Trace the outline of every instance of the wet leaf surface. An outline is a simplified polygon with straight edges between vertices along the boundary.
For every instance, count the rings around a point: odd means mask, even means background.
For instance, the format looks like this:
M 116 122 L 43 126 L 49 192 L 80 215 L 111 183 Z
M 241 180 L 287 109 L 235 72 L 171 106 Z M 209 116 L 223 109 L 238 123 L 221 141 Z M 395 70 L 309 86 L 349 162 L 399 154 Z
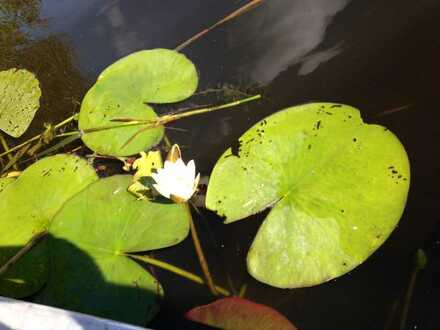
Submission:
M 38 297 L 37 302 L 95 315 L 143 325 L 154 316 L 158 309 L 157 298 L 164 293 L 160 283 L 142 267 L 125 255 L 129 253 L 158 249 L 177 244 L 187 236 L 189 231 L 189 214 L 185 205 L 138 200 L 126 190 L 133 179 L 129 175 L 118 175 L 99 180 L 91 185 L 68 201 L 56 216 L 50 229 L 51 234 L 50 243 L 51 256 L 49 281 Z
M 211 326 L 229 330 L 296 330 L 297 328 L 285 317 L 275 310 L 267 306 L 250 301 L 246 299 L 235 297 L 228 297 L 216 301 L 210 304 L 194 308 L 186 314 L 186 318 L 198 322 Z
M 23 69 L 12 69 L 0 72 L 0 129 L 6 133 L 14 137 L 20 137 L 26 131 L 40 106 L 40 102 L 41 92 L 38 79 L 30 72 Z
M 128 118 L 140 120 L 155 120 L 157 116 L 153 109 L 148 103 L 172 103 L 184 100 L 193 94 L 197 87 L 198 77 L 194 64 L 182 54 L 171 50 L 163 49 L 154 49 L 136 52 L 121 59 L 111 65 L 101 73 L 95 84 L 86 95 L 82 103 L 79 121 L 79 128 L 84 130 L 118 124 L 111 119 L 120 118 Z M 84 143 L 91 149 L 101 154 L 121 156 L 132 155 L 148 149 L 160 142 L 163 136 L 164 130 L 163 126 L 150 128 L 137 135 L 127 144 L 130 139 L 140 130 L 141 126 L 133 126 L 88 133 L 83 136 Z
M 67 200 L 97 179 L 94 169 L 87 164 L 85 160 L 75 156 L 61 154 L 45 158 L 28 167 L 23 173 L 0 194 L 0 247 L 0 264 L 2 265 L 8 260 L 35 235 L 48 229 L 54 216 Z M 40 243 L 26 255 L 14 266 L 0 277 L 0 294 L 12 297 L 22 297 L 27 296 L 35 292 L 43 285 L 47 278 L 47 247 L 45 243 Z
M 342 275 L 362 263 L 385 241 L 401 217 L 407 198 L 410 170 L 406 152 L 396 137 L 383 126 L 364 124 L 358 110 L 348 106 L 329 103 L 315 103 L 285 109 L 266 118 L 247 131 L 239 140 L 239 147 L 227 150 L 218 161 L 211 176 L 206 203 L 207 207 L 225 218 L 226 223 L 237 221 L 268 208 L 272 208 L 259 230 L 247 256 L 248 272 L 257 279 L 273 286 L 284 288 L 302 287 L 316 285 Z

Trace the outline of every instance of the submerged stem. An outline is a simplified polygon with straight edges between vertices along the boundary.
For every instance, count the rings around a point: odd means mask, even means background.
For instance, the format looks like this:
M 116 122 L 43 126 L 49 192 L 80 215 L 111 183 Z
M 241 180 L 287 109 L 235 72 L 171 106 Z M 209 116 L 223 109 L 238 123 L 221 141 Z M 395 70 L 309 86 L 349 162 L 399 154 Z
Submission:
M 0 268 L 0 275 L 1 275 L 8 271 L 13 265 L 17 263 L 20 258 L 21 258 L 28 252 L 37 244 L 44 238 L 46 237 L 48 233 L 47 231 L 44 231 L 39 233 L 32 237 L 30 241 L 24 246 L 13 256 L 1 267 Z
M 427 262 L 427 258 L 425 253 L 422 249 L 418 249 L 415 256 L 414 261 L 415 264 L 411 276 L 407 290 L 405 295 L 403 309 L 402 316 L 400 324 L 400 330 L 404 330 L 406 328 L 407 318 L 414 290 L 417 277 L 420 271 L 426 267 Z
M 204 255 L 203 251 L 197 232 L 197 230 L 193 221 L 191 213 L 188 204 L 186 204 L 186 209 L 189 215 L 190 226 L 190 230 L 195 249 L 199 260 L 200 265 L 204 274 L 207 284 L 210 290 L 213 295 L 218 295 L 215 285 L 210 272 L 208 264 Z
M 148 256 L 134 255 L 130 254 L 126 254 L 127 256 L 137 260 L 139 260 L 149 264 L 169 271 L 180 276 L 199 284 L 204 285 L 205 283 L 203 279 L 199 276 L 175 266 L 165 262 Z M 217 292 L 225 296 L 229 296 L 231 292 L 219 286 L 216 287 Z

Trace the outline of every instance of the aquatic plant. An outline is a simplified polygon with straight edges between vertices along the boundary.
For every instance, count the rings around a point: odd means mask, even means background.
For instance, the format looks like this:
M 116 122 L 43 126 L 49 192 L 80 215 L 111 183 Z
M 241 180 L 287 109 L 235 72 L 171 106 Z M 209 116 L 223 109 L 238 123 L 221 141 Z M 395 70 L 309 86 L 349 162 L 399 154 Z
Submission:
M 230 148 L 221 156 L 213 170 L 208 188 L 206 206 L 225 218 L 225 223 L 230 223 L 243 219 L 269 208 L 270 212 L 260 228 L 248 254 L 247 264 L 250 274 L 260 281 L 281 288 L 290 288 L 316 285 L 342 275 L 356 267 L 368 258 L 386 239 L 397 224 L 403 212 L 408 194 L 410 170 L 407 155 L 399 140 L 387 129 L 378 125 L 370 125 L 363 122 L 358 110 L 346 105 L 327 103 L 312 103 L 286 109 L 261 120 L 241 136 L 236 147 Z
M 26 131 L 40 106 L 41 88 L 40 90 L 39 82 L 31 72 L 23 69 L 10 69 L 0 72 L 0 129 L 14 137 L 20 137 Z
M 238 330 L 296 330 L 297 328 L 287 319 L 273 308 L 238 297 L 228 297 L 219 299 L 214 302 L 207 305 L 197 307 L 186 313 L 186 318 L 190 320 L 214 327 L 223 329 Z
M 182 54 L 171 50 L 163 49 L 141 51 L 127 56 L 111 65 L 102 72 L 94 85 L 88 92 L 83 100 L 79 117 L 79 129 L 83 131 L 82 140 L 92 150 L 101 154 L 119 156 L 133 155 L 157 145 L 163 139 L 164 127 L 160 123 L 154 124 L 154 120 L 158 118 L 152 107 L 148 103 L 158 104 L 179 102 L 191 96 L 197 88 L 198 76 L 194 64 Z M 140 131 L 138 126 L 124 126 L 111 129 L 115 125 L 114 119 L 129 118 L 135 120 L 151 121 L 152 127 Z M 102 130 L 98 128 L 109 128 Z
M 254 0 L 179 46 L 176 50 L 162 49 L 143 50 L 124 57 L 105 69 L 83 99 L 80 112 L 55 125 L 47 125 L 42 133 L 9 149 L 5 140 L 0 140 L 6 149 L 0 156 L 11 156 L 3 169 L 4 174 L 28 155 L 29 161 L 53 154 L 80 139 L 85 143 L 78 148 L 93 150 L 87 161 L 74 155 L 61 154 L 40 159 L 13 177 L 0 177 L 0 293 L 12 297 L 34 296 L 33 300 L 46 304 L 143 325 L 153 318 L 159 309 L 158 301 L 164 294 L 164 289 L 157 279 L 139 263 L 145 263 L 171 271 L 194 282 L 207 285 L 213 295 L 230 295 L 229 291 L 217 285 L 209 269 L 190 211 L 191 199 L 198 185 L 194 161 L 184 162 L 178 146 L 172 145 L 165 135 L 166 125 L 179 119 L 229 108 L 259 99 L 261 95 L 253 95 L 224 104 L 159 115 L 155 111 L 155 104 L 176 103 L 190 98 L 197 89 L 199 77 L 195 65 L 179 51 L 213 28 L 237 16 L 261 2 Z M 358 110 L 347 105 L 330 103 L 313 103 L 282 110 L 258 122 L 221 156 L 214 168 L 208 188 L 206 206 L 231 224 L 267 209 L 271 210 L 257 233 L 247 258 L 248 272 L 260 281 L 276 287 L 292 288 L 316 285 L 345 274 L 366 260 L 387 238 L 398 222 L 405 206 L 409 185 L 409 164 L 405 150 L 396 137 L 384 127 L 364 123 Z M 187 317 L 211 325 L 232 328 L 268 329 L 269 324 L 279 329 L 296 329 L 289 321 L 268 307 L 233 296 L 188 312 Z M 1 129 L 13 136 L 19 136 L 25 132 L 37 109 L 40 95 L 38 83 L 33 74 L 12 69 L 3 73 L 5 78 L 14 80 L 19 72 L 25 79 L 19 84 L 0 83 L 0 93 L 9 94 L 3 101 L 2 110 L 22 108 L 20 101 L 25 101 L 24 116 L 14 114 Z M 151 257 L 147 252 L 175 245 L 184 240 L 190 232 L 203 273 L 202 277 Z M 116 175 L 99 180 L 91 164 L 98 158 L 121 160 L 132 175 Z M 32 87 L 29 93 L 10 86 Z M 65 129 L 77 120 L 79 129 Z M 170 151 L 164 165 L 161 153 Z

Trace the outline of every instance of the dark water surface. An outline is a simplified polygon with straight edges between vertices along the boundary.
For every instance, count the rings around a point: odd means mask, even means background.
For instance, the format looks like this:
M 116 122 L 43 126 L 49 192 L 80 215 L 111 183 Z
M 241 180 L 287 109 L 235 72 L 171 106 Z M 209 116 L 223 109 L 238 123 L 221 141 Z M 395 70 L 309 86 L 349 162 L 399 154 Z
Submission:
M 261 103 L 178 122 L 175 126 L 189 131 L 170 131 L 171 139 L 182 145 L 185 159 L 195 159 L 202 174 L 209 174 L 217 158 L 251 125 L 269 114 L 288 106 L 311 101 L 330 101 L 350 104 L 360 109 L 365 120 L 387 126 L 401 139 L 410 157 L 412 169 L 412 184 L 406 211 L 398 227 L 384 245 L 368 260 L 349 274 L 317 287 L 291 290 L 276 289 L 256 282 L 246 273 L 245 256 L 264 215 L 225 226 L 215 215 L 206 211 L 195 218 L 216 281 L 223 286 L 233 285 L 236 289 L 247 282 L 247 298 L 273 306 L 303 330 L 352 329 L 364 330 L 383 329 L 395 301 L 402 298 L 412 270 L 412 256 L 418 247 L 426 248 L 429 259 L 428 268 L 419 275 L 407 329 L 440 330 L 440 204 L 439 197 L 440 171 L 440 110 L 438 99 L 440 83 L 440 4 L 438 0 L 401 1 L 357 0 L 270 0 L 258 8 L 213 31 L 182 51 L 197 65 L 201 77 L 199 90 L 223 86 L 262 91 L 266 97 Z M 141 49 L 161 47 L 172 48 L 242 5 L 247 1 L 191 0 L 61 0 L 21 1 L 29 10 L 18 14 L 20 34 L 12 25 L 10 32 L 0 34 L 0 70 L 15 66 L 25 67 L 36 73 L 43 86 L 43 108 L 28 135 L 41 130 L 43 121 L 57 122 L 75 112 L 84 94 L 101 70 L 122 56 Z M 182 329 L 181 316 L 189 308 L 212 301 L 207 289 L 161 270 L 153 270 L 167 291 L 161 312 L 150 326 L 159 329 Z M 191 240 L 187 240 L 178 246 L 158 252 L 155 256 L 201 274 Z M 392 113 L 383 113 L 407 105 L 407 109 Z M 390 329 L 398 329 L 397 321 Z

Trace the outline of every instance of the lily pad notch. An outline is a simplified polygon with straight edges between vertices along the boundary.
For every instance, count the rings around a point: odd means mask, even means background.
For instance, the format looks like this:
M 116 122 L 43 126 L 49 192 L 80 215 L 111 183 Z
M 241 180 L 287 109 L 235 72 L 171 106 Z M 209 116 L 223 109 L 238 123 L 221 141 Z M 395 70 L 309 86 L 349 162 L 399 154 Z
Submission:
M 153 49 L 151 50 L 143 50 L 129 55 L 119 60 L 108 67 L 101 73 L 96 82 L 86 95 L 82 103 L 79 118 L 79 128 L 85 133 L 82 138 L 84 143 L 93 151 L 103 154 L 117 156 L 128 156 L 150 149 L 162 140 L 165 128 L 161 125 L 151 127 L 142 130 L 143 126 L 129 126 L 89 132 L 94 129 L 115 126 L 115 119 L 124 118 L 154 122 L 158 117 L 151 104 L 175 103 L 184 100 L 192 95 L 198 87 L 198 75 L 194 64 L 184 55 L 175 51 L 166 49 Z
M 207 194 L 206 207 L 225 217 L 225 224 L 244 219 L 269 207 L 271 210 L 258 231 L 247 256 L 248 272 L 259 281 L 281 288 L 289 288 L 313 286 L 343 275 L 363 262 L 385 241 L 397 224 L 402 214 L 406 203 L 410 178 L 410 170 L 408 158 L 404 148 L 394 134 L 384 127 L 363 123 L 358 110 L 346 105 L 330 103 L 311 103 L 283 110 L 261 120 L 239 138 L 240 147 L 235 155 L 230 147 L 218 160 L 211 176 Z

